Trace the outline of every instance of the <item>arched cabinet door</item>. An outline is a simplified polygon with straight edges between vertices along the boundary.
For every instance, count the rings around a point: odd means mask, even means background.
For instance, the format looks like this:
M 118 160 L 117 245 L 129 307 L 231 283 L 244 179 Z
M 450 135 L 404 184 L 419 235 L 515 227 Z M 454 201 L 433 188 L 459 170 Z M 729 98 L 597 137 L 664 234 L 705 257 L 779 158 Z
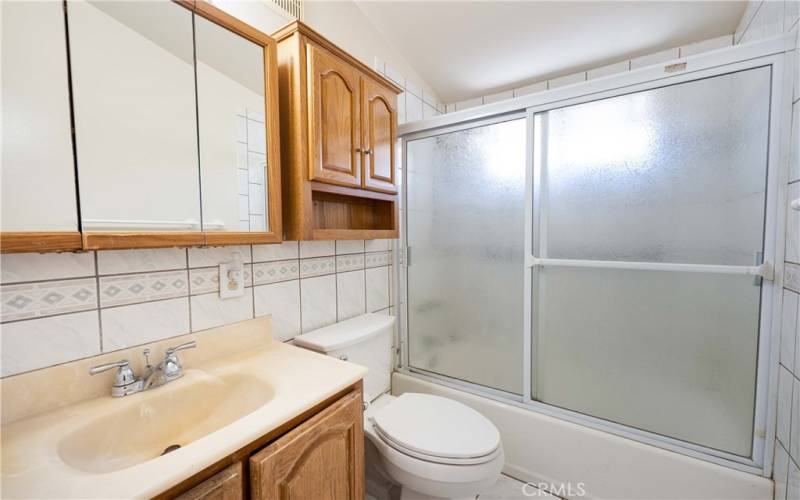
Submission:
M 250 457 L 250 497 L 255 500 L 295 500 L 318 499 L 359 500 L 364 499 L 364 441 L 361 391 L 356 391 L 345 396 L 304 423 Z
M 359 74 L 353 67 L 322 49 L 309 44 L 307 50 L 309 126 L 308 132 L 309 166 L 309 179 L 334 184 L 361 187 L 361 149 L 359 132 L 360 104 Z
M 396 125 L 397 121 L 396 110 L 396 95 L 365 76 L 362 80 L 362 89 L 364 106 L 362 112 L 362 126 L 364 150 L 364 164 L 362 186 L 368 189 L 393 193 L 397 192 L 395 176 L 395 159 Z

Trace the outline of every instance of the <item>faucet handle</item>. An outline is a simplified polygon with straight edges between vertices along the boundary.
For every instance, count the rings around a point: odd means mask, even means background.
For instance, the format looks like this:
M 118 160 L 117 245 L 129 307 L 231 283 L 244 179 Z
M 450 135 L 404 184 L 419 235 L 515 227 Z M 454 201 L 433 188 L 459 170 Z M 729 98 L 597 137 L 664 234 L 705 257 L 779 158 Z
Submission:
M 118 368 L 112 387 L 112 396 L 121 396 L 135 392 L 137 381 L 134 371 L 130 368 L 128 360 L 121 360 L 116 362 L 95 366 L 89 369 L 89 374 L 94 375 L 114 368 Z
M 174 347 L 171 347 L 166 350 L 166 355 L 169 356 L 173 355 L 176 351 L 188 349 L 197 347 L 196 341 L 192 340 Z

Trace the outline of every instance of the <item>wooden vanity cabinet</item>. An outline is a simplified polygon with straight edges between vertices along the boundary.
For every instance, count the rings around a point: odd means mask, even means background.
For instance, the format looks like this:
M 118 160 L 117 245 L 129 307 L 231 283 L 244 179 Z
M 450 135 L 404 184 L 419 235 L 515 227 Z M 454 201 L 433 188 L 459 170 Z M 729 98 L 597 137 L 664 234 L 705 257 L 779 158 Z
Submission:
M 397 96 L 402 90 L 383 76 L 361 63 L 301 22 L 295 21 L 272 35 L 278 41 L 278 66 L 282 131 L 281 144 L 284 228 L 285 238 L 298 240 L 395 238 L 398 234 L 395 142 L 397 134 Z
M 269 433 L 156 497 L 160 499 L 201 500 L 236 500 L 248 498 L 259 500 L 306 500 L 310 499 L 359 500 L 364 499 L 364 450 L 362 381 L 355 384 L 286 423 Z

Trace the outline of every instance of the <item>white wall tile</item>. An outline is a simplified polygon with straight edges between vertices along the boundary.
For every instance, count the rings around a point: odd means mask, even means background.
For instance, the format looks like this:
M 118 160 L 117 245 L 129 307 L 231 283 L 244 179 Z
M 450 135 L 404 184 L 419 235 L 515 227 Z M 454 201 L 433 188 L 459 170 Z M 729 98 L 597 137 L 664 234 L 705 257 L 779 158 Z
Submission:
M 406 83 L 403 75 L 393 67 L 385 63 L 385 74 L 388 78 L 401 87 L 405 88 Z
M 784 23 L 783 28 L 784 32 L 791 30 L 800 19 L 800 1 L 796 0 L 786 0 L 785 2 Z
M 107 352 L 138 345 L 162 339 L 189 333 L 190 329 L 189 320 L 189 298 L 178 298 L 174 299 L 110 308 L 101 310 L 103 351 Z
M 482 97 L 477 97 L 471 99 L 463 100 L 455 103 L 454 105 L 456 111 L 460 111 L 468 109 L 483 105 L 483 101 Z
M 791 422 L 800 422 L 800 384 L 795 377 L 793 380 L 792 400 L 791 409 Z M 791 426 L 789 440 L 789 447 L 788 449 L 790 456 L 796 459 L 800 457 L 800 425 Z
M 793 382 L 794 378 L 790 372 L 785 368 L 781 366 L 779 372 L 778 391 L 777 427 L 776 436 L 785 446 L 789 446 L 790 428 L 791 418 Z
M 193 332 L 253 318 L 253 294 L 251 289 L 245 288 L 243 296 L 221 299 L 218 293 L 191 296 L 191 325 Z
M 302 279 L 300 283 L 301 293 L 301 307 L 302 329 L 304 333 L 336 322 L 337 309 L 336 304 L 336 277 L 331 275 Z
M 336 246 L 335 250 L 337 255 L 357 253 L 363 253 L 365 247 L 364 240 L 340 240 L 336 242 Z
M 335 255 L 335 241 L 300 241 L 300 258 L 309 258 Z
M 733 43 L 733 35 L 725 35 L 722 36 L 690 44 L 679 48 L 680 57 L 685 57 L 696 54 L 731 46 Z
M 365 270 L 358 270 L 349 272 L 340 273 L 336 275 L 337 281 L 337 321 L 341 321 L 364 313 L 366 304 L 365 299 Z
M 744 12 L 734 33 L 734 43 L 738 43 L 760 8 L 764 0 L 751 0 L 753 1 L 748 1 Z
M 430 92 L 423 89 L 423 93 L 422 96 L 423 102 L 427 103 L 438 111 L 440 109 L 441 105 L 437 97 Z
M 428 104 L 423 102 L 423 119 L 427 119 L 435 117 L 439 115 L 440 113 L 435 108 Z
M 149 301 L 188 296 L 190 284 L 187 270 L 179 270 L 177 271 L 167 271 L 152 273 L 143 273 L 107 276 L 101 277 L 99 281 L 100 293 L 100 307 L 106 307 L 145 302 Z
M 339 273 L 364 269 L 365 265 L 365 256 L 362 252 L 358 254 L 348 254 L 337 256 L 336 261 L 336 271 Z
M 336 271 L 336 258 L 332 256 L 330 257 L 320 257 L 300 260 L 300 277 L 305 278 L 330 274 L 334 274 Z
M 301 325 L 300 280 L 292 280 L 283 282 L 254 287 L 255 316 L 272 315 L 273 337 L 279 340 L 286 341 L 301 333 Z
M 187 267 L 186 249 L 172 248 L 158 249 L 110 250 L 97 252 L 99 273 L 102 275 L 109 274 L 143 272 L 166 270 L 182 269 Z
M 75 279 L 1 285 L 0 290 L 0 301 L 2 305 L 2 322 L 76 312 L 97 308 L 97 288 L 95 278 L 79 278 Z
M 391 249 L 391 239 L 376 239 L 374 240 L 365 240 L 365 251 L 370 252 L 387 251 Z
M 548 88 L 551 89 L 574 84 L 586 81 L 586 72 L 580 72 L 571 74 L 548 80 Z
M 501 92 L 483 96 L 483 104 L 488 104 L 505 100 L 511 99 L 515 96 L 513 90 L 509 90 Z
M 800 468 L 796 465 L 796 461 L 789 459 L 789 465 L 788 478 L 786 491 L 786 495 L 787 500 L 800 500 Z
M 789 206 L 793 200 L 800 200 L 800 181 L 789 185 L 787 200 L 787 222 L 785 260 L 794 263 L 800 263 L 800 211 L 793 209 Z
M 786 500 L 789 461 L 789 457 L 787 452 L 780 444 L 776 444 L 775 449 L 774 456 L 773 477 L 775 484 L 774 500 Z
M 0 254 L 0 280 L 3 284 L 19 282 L 84 277 L 93 276 L 95 272 L 94 263 L 94 252 L 84 253 L 52 253 L 42 254 L 34 253 Z
M 587 80 L 598 78 L 621 73 L 630 70 L 630 61 L 627 60 L 592 69 L 586 72 L 587 76 Z
M 525 95 L 532 94 L 545 91 L 548 89 L 548 85 L 547 81 L 541 81 L 524 86 L 513 90 L 514 96 L 517 97 Z
M 253 258 L 253 262 L 264 262 L 291 259 L 295 259 L 299 257 L 299 245 L 297 241 L 285 241 L 279 244 L 252 245 Z
M 367 312 L 374 312 L 389 307 L 389 267 L 379 267 L 366 270 L 366 292 Z
M 674 48 L 635 58 L 630 61 L 631 70 L 661 63 L 679 58 L 679 48 Z
M 784 286 L 800 293 L 800 265 L 787 262 L 785 266 L 784 281 Z M 798 349 L 800 349 L 800 342 L 797 341 Z M 800 359 L 796 354 L 795 359 Z
M 421 120 L 423 119 L 423 103 L 421 99 L 417 96 L 410 93 L 406 93 L 406 109 L 405 114 L 406 122 L 411 122 Z
M 421 86 L 410 80 L 406 78 L 405 83 L 405 90 L 418 97 L 422 100 L 423 96 L 423 90 Z
M 235 253 L 239 253 L 241 257 L 241 262 L 246 263 L 252 262 L 250 246 L 246 245 L 238 246 L 202 247 L 188 248 L 188 264 L 190 268 L 216 266 L 222 263 L 233 261 Z
M 378 72 L 382 74 L 386 73 L 385 72 L 385 61 L 379 57 L 375 56 L 374 58 L 373 65 L 373 69 Z
M 397 97 L 398 124 L 402 124 L 407 122 L 406 115 L 406 93 L 402 91 Z
M 798 293 L 783 289 L 783 307 L 781 329 L 781 338 L 780 363 L 792 372 L 795 372 L 794 364 L 797 332 L 799 300 L 800 296 Z
M 258 285 L 298 279 L 300 276 L 299 272 L 300 268 L 300 262 L 297 258 L 283 261 L 274 261 L 254 264 L 254 283 Z
M 789 180 L 790 182 L 800 180 L 800 100 L 793 104 L 792 109 L 792 122 L 790 136 L 790 144 L 791 152 L 790 157 Z M 800 57 L 797 62 L 800 67 Z
M 91 356 L 100 354 L 100 336 L 97 310 L 3 324 L 0 337 L 2 377 Z

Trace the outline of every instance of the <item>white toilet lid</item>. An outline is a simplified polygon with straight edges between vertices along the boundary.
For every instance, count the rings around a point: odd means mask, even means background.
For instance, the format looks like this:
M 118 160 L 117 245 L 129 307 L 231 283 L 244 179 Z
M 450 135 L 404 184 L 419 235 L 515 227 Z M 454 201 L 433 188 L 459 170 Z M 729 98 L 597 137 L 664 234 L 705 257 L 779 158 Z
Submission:
M 500 436 L 495 426 L 486 418 L 478 412 L 459 402 L 438 396 L 414 393 L 404 393 L 379 411 L 373 417 L 373 424 L 378 432 L 396 444 L 418 455 L 450 459 L 468 459 L 486 457 L 496 451 L 500 444 Z

